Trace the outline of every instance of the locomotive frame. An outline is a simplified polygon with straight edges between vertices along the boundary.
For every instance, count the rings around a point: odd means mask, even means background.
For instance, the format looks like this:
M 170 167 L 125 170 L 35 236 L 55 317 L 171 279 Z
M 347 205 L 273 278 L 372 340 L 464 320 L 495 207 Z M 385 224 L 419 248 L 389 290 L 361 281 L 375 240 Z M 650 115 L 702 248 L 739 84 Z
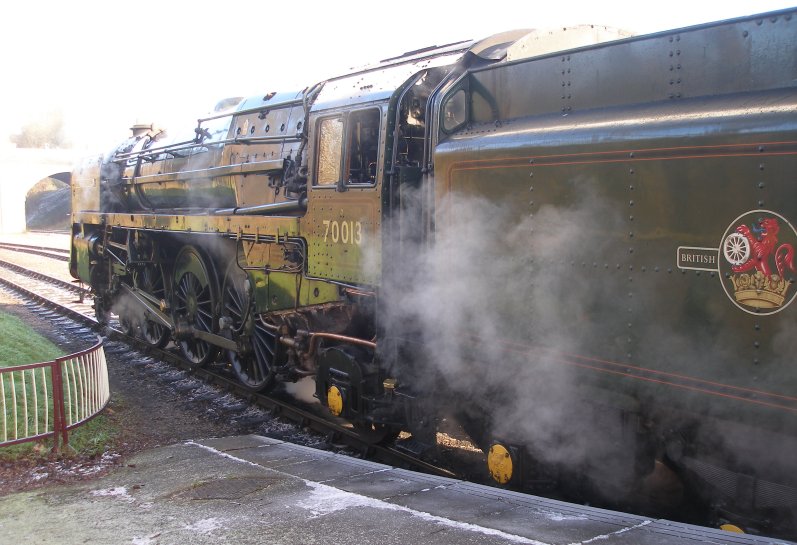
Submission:
M 640 37 L 606 36 L 606 29 L 572 30 L 552 47 L 525 31 L 416 51 L 291 93 L 269 93 L 200 119 L 192 135 L 173 139 L 151 127 L 102 157 L 87 158 L 72 174 L 72 275 L 93 287 L 98 318 L 117 313 L 123 326 L 159 347 L 173 340 L 191 363 L 200 367 L 224 356 L 239 379 L 254 391 L 313 376 L 317 396 L 330 412 L 385 440 L 408 430 L 415 443 L 431 447 L 442 418 L 455 415 L 485 453 L 495 481 L 508 486 L 557 481 L 625 503 L 662 464 L 701 492 L 721 516 L 787 533 L 795 531 L 797 418 L 793 290 L 797 155 L 797 102 L 794 9 Z M 433 309 L 423 312 L 404 303 L 421 303 L 431 292 Z M 468 286 L 452 297 L 451 285 Z

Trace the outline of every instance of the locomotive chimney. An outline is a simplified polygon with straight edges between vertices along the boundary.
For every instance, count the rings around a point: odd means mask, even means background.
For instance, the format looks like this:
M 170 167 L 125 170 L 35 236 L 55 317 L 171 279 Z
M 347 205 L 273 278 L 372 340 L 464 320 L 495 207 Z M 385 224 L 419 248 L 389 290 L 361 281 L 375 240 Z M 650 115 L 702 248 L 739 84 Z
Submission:
M 141 136 L 145 134 L 153 129 L 153 125 L 151 124 L 137 123 L 130 127 L 133 137 L 137 137 Z

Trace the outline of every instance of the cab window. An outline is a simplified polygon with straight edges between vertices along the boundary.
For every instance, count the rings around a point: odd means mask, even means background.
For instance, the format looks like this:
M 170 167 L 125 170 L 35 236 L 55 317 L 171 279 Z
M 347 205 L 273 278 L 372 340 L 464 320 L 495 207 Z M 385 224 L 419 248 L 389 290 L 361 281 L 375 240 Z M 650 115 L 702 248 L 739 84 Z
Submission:
M 349 113 L 346 117 L 338 116 L 321 119 L 318 124 L 318 133 L 317 174 L 315 184 L 321 186 L 372 185 L 376 183 L 378 159 L 381 112 L 378 107 Z
M 348 184 L 372 184 L 376 183 L 379 133 L 380 113 L 379 109 L 371 109 L 354 112 L 348 118 L 347 152 L 346 170 Z
M 467 97 L 464 89 L 459 89 L 452 95 L 445 100 L 442 110 L 442 122 L 443 130 L 448 133 L 453 132 L 464 125 L 467 120 Z
M 338 183 L 340 179 L 343 136 L 343 119 L 339 117 L 322 119 L 319 124 L 318 164 L 317 185 L 333 185 Z

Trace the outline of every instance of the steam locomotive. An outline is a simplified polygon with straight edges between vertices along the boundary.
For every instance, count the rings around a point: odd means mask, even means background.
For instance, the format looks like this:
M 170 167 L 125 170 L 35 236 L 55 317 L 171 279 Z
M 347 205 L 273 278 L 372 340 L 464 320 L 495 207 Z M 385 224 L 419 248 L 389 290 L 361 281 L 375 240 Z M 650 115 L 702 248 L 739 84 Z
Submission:
M 335 416 L 384 441 L 405 430 L 405 448 L 433 449 L 442 423 L 454 418 L 486 454 L 489 473 L 502 485 L 590 490 L 621 503 L 652 484 L 662 472 L 700 495 L 720 518 L 794 535 L 797 504 L 797 326 L 795 250 L 797 238 L 797 9 L 636 37 L 597 27 L 578 27 L 554 33 L 522 31 L 413 51 L 297 91 L 226 101 L 182 138 L 145 126 L 109 153 L 84 160 L 73 171 L 71 274 L 92 287 L 99 319 L 117 314 L 123 327 L 158 347 L 173 341 L 192 366 L 225 360 L 243 385 L 258 391 L 312 376 L 318 400 Z

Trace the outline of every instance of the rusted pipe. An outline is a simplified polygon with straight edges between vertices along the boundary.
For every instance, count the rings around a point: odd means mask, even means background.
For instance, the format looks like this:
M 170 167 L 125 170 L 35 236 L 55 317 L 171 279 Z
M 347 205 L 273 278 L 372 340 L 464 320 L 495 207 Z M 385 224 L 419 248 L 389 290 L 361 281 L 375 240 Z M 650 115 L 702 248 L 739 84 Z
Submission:
M 310 339 L 310 348 L 304 357 L 312 357 L 316 354 L 320 341 L 324 339 L 328 339 L 350 344 L 366 347 L 375 350 L 377 346 L 375 342 L 353 337 L 343 335 L 328 333 L 313 333 L 299 330 L 299 335 L 309 337 Z M 284 336 L 279 338 L 279 342 L 286 346 L 296 349 L 299 348 L 299 342 L 293 338 Z
M 367 347 L 375 350 L 377 346 L 376 342 L 368 341 L 363 339 L 336 334 L 328 333 L 310 333 L 310 349 L 307 355 L 310 357 L 314 356 L 321 340 L 326 339 L 334 340 L 350 344 Z

